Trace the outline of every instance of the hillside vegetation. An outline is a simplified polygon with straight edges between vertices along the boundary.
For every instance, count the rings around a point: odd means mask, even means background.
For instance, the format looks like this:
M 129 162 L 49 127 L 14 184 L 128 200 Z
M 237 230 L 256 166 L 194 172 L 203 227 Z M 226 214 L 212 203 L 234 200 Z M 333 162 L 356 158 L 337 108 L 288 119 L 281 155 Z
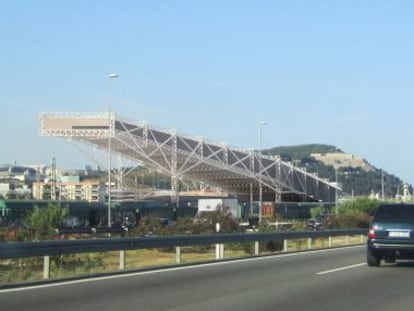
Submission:
M 308 145 L 286 146 L 276 147 L 262 151 L 264 154 L 273 155 L 279 155 L 283 161 L 287 161 L 291 162 L 296 166 L 304 168 L 309 172 L 317 173 L 319 177 L 326 178 L 335 182 L 335 167 L 337 170 L 338 182 L 342 185 L 344 192 L 349 195 L 362 196 L 367 196 L 373 193 L 381 193 L 382 183 L 382 170 L 371 165 L 365 159 L 361 159 L 359 166 L 357 161 L 352 161 L 352 165 L 347 164 L 347 162 L 342 160 L 344 158 L 345 152 L 331 145 L 315 144 L 306 144 Z M 403 190 L 402 187 L 403 182 L 397 177 L 384 171 L 384 193 L 386 197 L 394 197 L 398 194 L 402 194 Z M 331 160 L 337 155 L 337 157 L 333 162 L 323 161 L 311 155 L 316 154 L 328 155 Z M 354 158 L 350 154 L 348 158 Z M 412 191 L 411 185 L 409 190 Z M 335 163 L 335 166 L 331 163 Z

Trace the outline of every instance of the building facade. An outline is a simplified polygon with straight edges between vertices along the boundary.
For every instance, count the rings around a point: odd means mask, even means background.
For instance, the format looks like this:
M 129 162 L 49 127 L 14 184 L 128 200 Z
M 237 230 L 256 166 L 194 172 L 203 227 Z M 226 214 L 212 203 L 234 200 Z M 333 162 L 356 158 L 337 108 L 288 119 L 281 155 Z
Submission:
M 33 183 L 32 193 L 34 199 L 39 200 L 72 200 L 94 202 L 104 202 L 106 194 L 106 188 L 104 183 L 97 181 L 84 181 L 74 182 L 68 181 L 70 182 L 37 182 Z

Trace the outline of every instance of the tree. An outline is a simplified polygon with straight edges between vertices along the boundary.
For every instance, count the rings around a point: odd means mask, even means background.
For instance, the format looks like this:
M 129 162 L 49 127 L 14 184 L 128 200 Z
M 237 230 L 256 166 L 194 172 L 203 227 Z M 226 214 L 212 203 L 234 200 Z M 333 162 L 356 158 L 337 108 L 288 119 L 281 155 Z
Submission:
M 322 205 L 314 207 L 313 206 L 310 210 L 311 219 L 312 218 L 317 218 L 322 215 L 327 213 L 327 212 L 326 208 Z
M 345 215 L 348 214 L 362 213 L 370 215 L 372 215 L 380 203 L 378 200 L 367 198 L 356 198 L 358 199 L 346 201 L 342 203 L 341 204 L 339 208 L 339 214 Z
M 26 221 L 29 231 L 34 239 L 37 240 L 52 239 L 56 234 L 56 229 L 60 228 L 63 224 L 64 220 L 69 213 L 69 209 L 67 207 L 63 208 L 58 204 L 51 203 L 45 208 L 40 208 L 37 206 L 35 206 L 32 212 L 27 216 Z
M 359 198 L 355 200 L 346 201 L 340 204 L 338 211 L 338 215 L 333 215 L 335 216 L 329 218 L 326 224 L 326 228 L 368 228 L 370 223 L 371 217 L 380 203 L 380 201 L 368 198 Z

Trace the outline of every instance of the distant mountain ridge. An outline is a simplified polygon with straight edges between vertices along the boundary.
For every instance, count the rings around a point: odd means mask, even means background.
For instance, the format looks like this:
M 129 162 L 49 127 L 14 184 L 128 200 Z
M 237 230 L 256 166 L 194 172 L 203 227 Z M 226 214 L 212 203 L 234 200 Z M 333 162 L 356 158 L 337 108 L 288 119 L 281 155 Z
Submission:
M 331 181 L 335 181 L 336 173 L 338 181 L 342 186 L 343 190 L 346 194 L 358 196 L 366 196 L 377 193 L 381 193 L 382 189 L 382 183 L 384 183 L 384 192 L 386 197 L 394 197 L 398 194 L 402 193 L 403 183 L 399 178 L 391 174 L 383 172 L 381 168 L 377 168 L 371 165 L 366 159 L 349 154 L 331 145 L 321 144 L 305 144 L 307 145 L 285 146 L 280 146 L 269 149 L 263 150 L 263 154 L 280 156 L 283 161 L 291 162 L 296 166 L 304 168 L 309 172 L 317 173 L 318 177 L 327 178 Z M 411 185 L 409 190 L 412 191 Z

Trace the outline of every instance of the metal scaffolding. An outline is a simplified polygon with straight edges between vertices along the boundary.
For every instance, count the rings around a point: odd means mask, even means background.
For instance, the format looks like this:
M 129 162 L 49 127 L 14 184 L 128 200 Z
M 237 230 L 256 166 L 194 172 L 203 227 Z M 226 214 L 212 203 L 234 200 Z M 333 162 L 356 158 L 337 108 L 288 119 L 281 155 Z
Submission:
M 143 165 L 171 177 L 172 193 L 172 200 L 178 204 L 179 180 L 192 180 L 201 181 L 220 188 L 232 195 L 258 198 L 259 191 L 259 182 L 263 187 L 263 199 L 267 201 L 281 201 L 282 197 L 290 194 L 304 201 L 313 201 L 334 202 L 337 185 L 292 164 L 281 160 L 278 156 L 267 156 L 253 150 L 248 150 L 232 148 L 225 144 L 221 144 L 208 141 L 200 137 L 189 137 L 177 134 L 175 130 L 163 130 L 142 122 L 131 121 L 117 116 L 111 112 L 106 113 L 41 113 L 40 118 L 40 136 L 49 136 L 64 137 L 85 144 L 104 151 L 108 150 L 108 137 L 111 137 L 111 147 L 113 152 L 137 164 Z

